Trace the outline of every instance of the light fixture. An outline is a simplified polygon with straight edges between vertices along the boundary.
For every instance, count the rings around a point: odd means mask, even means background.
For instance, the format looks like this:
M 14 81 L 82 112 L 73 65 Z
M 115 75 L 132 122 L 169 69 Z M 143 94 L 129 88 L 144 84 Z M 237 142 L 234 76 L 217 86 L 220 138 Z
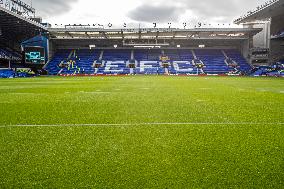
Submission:
M 95 48 L 96 48 L 96 45 L 89 45 L 89 47 L 90 49 Z
M 157 45 L 146 45 L 144 46 L 134 46 L 134 48 L 150 48 L 148 49 L 155 48 L 161 48 L 161 46 Z
M 157 27 L 157 23 L 153 23 L 155 29 Z

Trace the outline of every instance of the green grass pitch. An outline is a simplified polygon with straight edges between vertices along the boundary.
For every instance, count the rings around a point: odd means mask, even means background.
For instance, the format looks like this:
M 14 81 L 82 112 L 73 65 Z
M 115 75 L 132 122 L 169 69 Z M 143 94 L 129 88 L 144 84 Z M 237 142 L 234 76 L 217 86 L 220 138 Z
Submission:
M 130 76 L 124 77 L 44 77 L 25 79 L 0 79 L 0 188 L 284 188 L 284 79 L 274 78 L 218 77 L 176 77 L 154 76 Z

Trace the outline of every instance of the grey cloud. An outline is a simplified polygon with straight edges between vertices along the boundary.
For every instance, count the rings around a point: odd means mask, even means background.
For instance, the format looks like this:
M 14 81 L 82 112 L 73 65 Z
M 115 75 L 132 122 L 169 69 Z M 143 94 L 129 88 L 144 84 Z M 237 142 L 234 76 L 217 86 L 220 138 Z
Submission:
M 200 1 L 192 0 L 158 0 L 154 3 L 153 0 L 138 0 L 144 3 L 143 4 L 131 10 L 130 6 L 129 11 L 126 16 L 130 18 L 134 21 L 151 23 L 152 22 L 157 22 L 161 23 L 183 21 L 178 19 L 187 11 L 192 12 L 199 21 L 206 22 L 216 21 L 219 22 L 231 22 L 233 19 L 238 17 L 250 10 L 263 3 L 268 0 L 198 0 Z M 70 11 L 73 3 L 79 2 L 79 0 L 33 0 L 33 6 L 37 9 L 37 14 L 45 18 L 59 15 L 64 14 Z M 190 21 L 195 18 L 185 18 Z M 29 3 L 31 0 L 23 0 Z M 105 8 L 107 12 L 107 7 L 100 7 Z
M 182 0 L 183 4 L 190 10 L 196 14 L 201 20 L 208 19 L 215 20 L 222 18 L 224 22 L 225 21 L 230 22 L 234 18 L 239 16 L 244 13 L 248 10 L 254 8 L 261 1 L 265 1 L 263 0 L 203 0 L 196 3 L 196 0 Z
M 76 3 L 79 0 L 36 0 L 34 1 L 33 2 L 33 6 L 36 10 L 38 15 L 45 17 L 48 17 L 56 15 L 60 15 L 65 13 L 71 10 L 71 5 L 72 3 Z
M 143 22 L 158 22 L 162 23 L 170 21 L 178 21 L 180 15 L 184 13 L 186 9 L 179 7 L 176 6 L 160 5 L 161 6 L 149 5 L 144 4 L 140 6 L 128 13 L 129 18 L 130 18 L 136 21 Z
M 157 21 L 162 22 L 171 20 L 172 21 L 178 21 L 180 16 L 186 12 L 184 11 L 190 11 L 202 21 L 207 22 L 213 21 L 226 22 L 231 22 L 233 19 L 238 17 L 250 10 L 254 8 L 258 5 L 266 1 L 267 0 L 198 0 L 200 1 L 192 0 L 164 0 L 154 6 L 145 4 L 131 11 L 128 15 L 132 20 L 139 21 L 150 22 Z M 147 2 L 151 5 L 151 0 Z

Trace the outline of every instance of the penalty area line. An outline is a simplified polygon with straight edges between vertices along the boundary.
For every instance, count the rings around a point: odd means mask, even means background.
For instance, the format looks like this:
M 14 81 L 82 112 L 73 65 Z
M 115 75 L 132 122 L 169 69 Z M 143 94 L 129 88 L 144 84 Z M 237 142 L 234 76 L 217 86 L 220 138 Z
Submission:
M 26 124 L 6 125 L 0 125 L 0 128 L 19 127 L 90 127 L 117 126 L 140 126 L 159 125 L 284 125 L 284 123 L 255 123 L 245 122 L 235 123 L 231 122 L 225 123 L 226 122 L 218 123 L 201 123 L 195 122 L 197 123 L 191 122 L 189 123 L 127 123 L 107 124 Z

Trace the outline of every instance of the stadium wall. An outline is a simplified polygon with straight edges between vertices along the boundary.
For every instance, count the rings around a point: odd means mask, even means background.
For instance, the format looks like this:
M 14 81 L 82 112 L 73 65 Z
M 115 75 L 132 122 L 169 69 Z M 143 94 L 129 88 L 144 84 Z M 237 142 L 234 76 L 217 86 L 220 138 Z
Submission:
M 252 41 L 254 40 L 250 39 L 248 40 L 246 40 L 242 42 L 242 45 L 239 49 L 242 54 L 247 61 L 248 62 L 250 62 L 249 52 L 252 45 Z
M 270 55 L 271 57 L 271 61 L 272 63 L 281 59 L 283 60 L 284 58 L 284 40 L 272 40 L 271 43 L 271 51 Z
M 272 17 L 271 22 L 271 32 L 273 35 L 278 33 L 279 31 L 284 30 L 284 13 L 283 15 L 279 15 L 279 16 Z
M 284 58 L 284 40 L 282 39 L 275 39 L 271 40 L 271 46 L 270 44 L 271 54 L 271 62 L 277 61 Z M 271 34 L 274 35 L 280 32 L 280 31 L 284 31 L 284 14 L 278 16 L 272 17 L 271 22 Z
M 253 44 L 252 42 L 251 47 L 256 48 L 269 48 L 270 44 L 270 21 L 259 21 L 255 22 L 251 22 L 243 24 L 243 27 L 246 28 L 260 28 L 263 30 L 254 36 L 253 37 Z
M 53 57 L 55 53 L 56 49 L 55 45 L 52 41 L 48 39 L 48 61 L 50 61 Z
M 173 49 L 177 48 L 177 44 L 181 45 L 181 48 L 190 49 L 198 49 L 201 44 L 206 46 L 206 48 L 211 49 L 237 49 L 243 53 L 247 58 L 252 39 L 248 40 L 238 40 L 234 39 L 216 40 L 208 39 L 206 40 L 180 40 L 166 41 L 170 46 L 163 47 L 163 49 Z M 95 44 L 97 49 L 109 49 L 114 48 L 113 45 L 116 44 L 118 45 L 118 49 L 124 48 L 129 49 L 133 49 L 133 47 L 127 46 L 123 46 L 121 40 L 115 41 L 117 40 L 106 40 L 108 39 L 103 40 L 81 39 L 49 39 L 49 59 L 52 58 L 57 49 L 88 49 L 90 44 L 91 45 Z

